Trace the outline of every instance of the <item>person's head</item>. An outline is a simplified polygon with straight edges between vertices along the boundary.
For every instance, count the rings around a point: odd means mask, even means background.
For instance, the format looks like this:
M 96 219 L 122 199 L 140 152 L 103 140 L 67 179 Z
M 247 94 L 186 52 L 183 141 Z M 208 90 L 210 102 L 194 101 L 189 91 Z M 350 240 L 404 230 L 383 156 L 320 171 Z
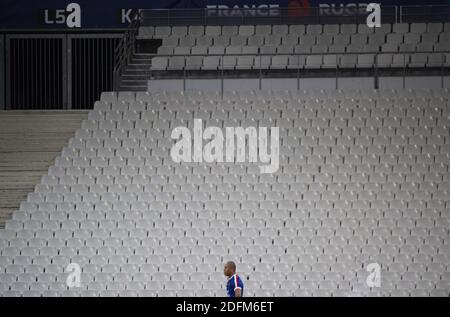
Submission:
M 234 275 L 236 271 L 236 264 L 234 262 L 230 261 L 226 263 L 225 262 L 224 269 L 224 274 L 225 276 L 230 277 Z

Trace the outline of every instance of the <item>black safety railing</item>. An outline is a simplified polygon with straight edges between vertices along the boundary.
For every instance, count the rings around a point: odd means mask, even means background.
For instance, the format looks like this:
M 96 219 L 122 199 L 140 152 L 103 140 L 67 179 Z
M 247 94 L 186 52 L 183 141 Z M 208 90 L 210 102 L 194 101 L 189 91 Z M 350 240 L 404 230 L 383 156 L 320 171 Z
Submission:
M 225 8 L 221 6 L 216 6 L 204 8 L 162 9 L 151 9 L 141 10 L 141 25 L 146 26 L 198 25 L 246 25 L 269 24 L 339 24 L 366 23 L 368 13 L 366 4 L 332 5 L 323 4 L 318 7 L 274 7 L 269 5 L 265 6 L 246 8 Z M 450 5 L 425 5 L 387 6 L 381 6 L 381 23 L 403 23 L 450 22 Z
M 178 79 L 183 79 L 185 88 L 185 81 L 189 79 L 195 79 L 209 76 L 208 72 L 214 72 L 214 77 L 223 80 L 227 78 L 242 78 L 242 74 L 231 73 L 231 76 L 225 72 L 240 70 L 248 73 L 243 76 L 259 79 L 260 85 L 263 78 L 267 78 L 271 71 L 282 71 L 285 76 L 293 78 L 293 73 L 298 82 L 307 74 L 320 77 L 324 74 L 317 71 L 325 71 L 332 74 L 337 86 L 338 79 L 343 77 L 346 72 L 351 71 L 353 77 L 355 69 L 365 72 L 364 77 L 372 77 L 374 81 L 374 87 L 377 89 L 381 70 L 384 74 L 394 75 L 402 78 L 404 87 L 407 76 L 416 74 L 437 76 L 441 78 L 441 87 L 444 87 L 444 78 L 450 68 L 450 53 L 442 51 L 391 52 L 329 53 L 303 53 L 281 54 L 218 54 L 198 55 L 194 54 L 184 55 L 152 55 L 156 57 L 167 58 L 167 65 L 158 70 L 155 64 L 150 69 L 148 80 L 170 78 L 170 72 L 176 73 Z M 204 67 L 206 65 L 187 65 L 188 59 L 194 57 L 217 57 L 217 66 Z M 246 56 L 254 57 L 253 64 L 249 66 L 226 63 L 227 57 L 236 58 Z M 286 64 L 273 65 L 271 61 L 272 57 L 285 57 Z M 182 65 L 170 65 L 170 59 L 176 57 L 183 60 Z M 413 60 L 412 56 L 422 56 L 427 60 Z M 357 59 L 363 56 L 368 56 L 362 63 Z M 435 61 L 428 60 L 429 56 L 438 57 Z M 314 64 L 314 57 L 319 57 L 320 61 Z M 389 56 L 391 62 L 382 59 Z M 286 73 L 287 69 L 291 73 Z M 412 72 L 416 70 L 420 73 Z
M 50 109 L 89 109 L 99 97 L 101 92 L 114 89 L 113 84 L 114 54 L 118 42 L 121 37 L 119 33 L 104 34 L 106 33 L 86 34 L 80 32 L 68 34 L 38 33 L 33 34 L 27 33 L 8 34 L 4 36 L 0 35 L 0 109 L 16 110 L 23 109 L 43 110 Z
M 450 22 L 450 5 L 420 5 L 412 6 L 399 6 L 399 23 L 416 23 L 439 22 Z

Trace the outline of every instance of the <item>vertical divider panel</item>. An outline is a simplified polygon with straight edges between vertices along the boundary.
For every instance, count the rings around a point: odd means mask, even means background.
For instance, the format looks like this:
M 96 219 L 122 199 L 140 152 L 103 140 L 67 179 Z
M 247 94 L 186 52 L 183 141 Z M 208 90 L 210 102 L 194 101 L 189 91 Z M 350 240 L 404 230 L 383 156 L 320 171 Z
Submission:
M 6 74 L 5 63 L 5 42 L 4 35 L 0 33 L 0 110 L 4 110 L 6 105 L 5 96 L 5 78 Z

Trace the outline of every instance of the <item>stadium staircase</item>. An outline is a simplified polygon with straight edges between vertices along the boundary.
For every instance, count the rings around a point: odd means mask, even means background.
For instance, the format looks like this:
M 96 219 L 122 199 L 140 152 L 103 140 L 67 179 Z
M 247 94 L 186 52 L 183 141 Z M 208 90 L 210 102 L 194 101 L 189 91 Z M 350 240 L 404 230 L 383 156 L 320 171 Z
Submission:
M 35 186 L 40 180 L 42 175 L 47 173 L 49 166 L 53 164 L 56 157 L 81 123 L 87 116 L 87 112 L 82 111 L 72 112 L 67 111 L 63 112 L 51 111 L 42 112 L 38 111 L 1 111 L 0 116 L 0 228 L 4 227 L 5 221 L 10 218 L 11 214 L 19 208 L 20 202 L 26 199 L 28 193 L 33 191 Z
M 147 85 L 149 78 L 149 73 L 151 65 L 152 54 L 140 53 L 133 53 L 130 60 L 121 76 L 120 87 L 120 91 L 146 91 L 148 86 Z

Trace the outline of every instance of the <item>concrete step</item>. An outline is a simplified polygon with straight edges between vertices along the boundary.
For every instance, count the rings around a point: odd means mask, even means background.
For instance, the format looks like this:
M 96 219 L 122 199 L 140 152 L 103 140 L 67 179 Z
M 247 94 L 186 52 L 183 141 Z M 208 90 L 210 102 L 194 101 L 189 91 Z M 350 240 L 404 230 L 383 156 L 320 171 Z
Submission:
M 1 207 L 0 208 L 0 229 L 4 229 L 6 221 L 9 219 L 11 219 L 13 212 L 19 208 L 11 208 L 5 207 L 7 208 Z
M 132 59 L 131 57 L 131 61 L 130 64 L 151 64 L 152 60 L 151 58 L 137 58 L 133 57 Z
M 145 85 L 131 85 L 133 86 L 125 85 L 121 85 L 120 88 L 121 91 L 147 91 L 148 87 L 146 83 Z
M 20 151 L 22 152 L 45 151 L 49 151 L 53 152 L 59 150 L 62 144 L 64 144 L 72 135 L 72 133 L 62 132 L 58 134 L 50 133 L 46 133 L 32 134 L 26 133 L 18 135 L 18 134 L 7 133 L 5 134 L 0 134 L 0 152 L 4 153 L 8 153 L 15 144 L 21 143 L 21 147 Z M 46 141 L 44 144 L 41 139 L 45 139 Z
M 127 65 L 127 69 L 130 70 L 149 70 L 151 66 L 151 63 L 140 63 L 142 64 L 135 63 L 131 63 Z
M 43 166 L 50 163 L 53 163 L 55 157 L 61 153 L 58 151 L 53 152 L 51 151 L 39 152 L 41 151 L 33 151 L 31 156 L 29 152 L 23 151 L 18 151 L 14 152 L 0 152 L 0 170 L 3 166 L 9 170 L 16 168 L 27 168 L 31 165 L 36 164 L 40 164 Z
M 34 186 L 27 187 L 23 186 L 23 187 L 15 189 L 10 189 L 4 190 L 0 189 L 0 199 L 2 202 L 2 207 L 5 208 L 17 208 L 20 206 L 20 202 L 26 200 L 28 193 L 34 190 Z
M 58 133 L 65 132 L 70 132 L 75 130 L 80 127 L 80 122 L 87 117 L 87 111 L 0 111 L 0 134 L 11 132 L 19 134 L 39 132 L 39 133 L 54 132 Z
M 18 209 L 21 203 L 40 181 L 43 175 L 47 174 L 49 167 L 54 164 L 55 159 L 61 152 L 63 148 L 81 125 L 82 120 L 87 118 L 87 111 L 0 111 L 0 227 L 4 227 L 4 222 L 10 217 L 12 212 Z
M 150 59 L 156 55 L 149 53 L 134 53 L 132 57 L 134 58 L 149 59 Z
M 123 73 L 123 75 L 126 74 L 146 74 L 150 73 L 150 69 L 148 68 L 126 68 Z
M 147 80 L 145 79 L 140 79 L 136 78 L 130 79 L 124 78 L 121 80 L 121 84 L 124 85 L 128 85 L 143 84 L 147 82 Z
M 144 70 L 127 70 L 122 74 L 122 78 L 124 76 L 147 76 L 147 78 L 150 77 L 150 72 L 148 70 L 142 71 Z
M 140 73 L 136 73 L 138 74 L 123 74 L 122 76 L 122 80 L 147 80 L 149 76 L 147 75 L 149 74 Z

